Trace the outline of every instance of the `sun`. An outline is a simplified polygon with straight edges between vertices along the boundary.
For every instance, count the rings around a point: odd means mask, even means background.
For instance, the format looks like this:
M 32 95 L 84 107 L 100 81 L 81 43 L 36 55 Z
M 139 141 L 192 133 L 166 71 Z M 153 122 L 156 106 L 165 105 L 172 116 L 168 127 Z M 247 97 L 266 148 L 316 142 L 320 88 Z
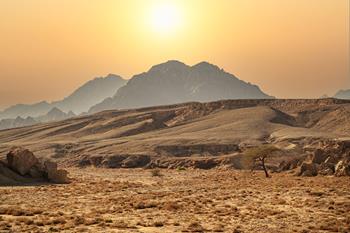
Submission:
M 153 6 L 152 7 L 150 11 L 150 15 L 149 17 L 151 26 L 154 31 L 160 34 L 167 34 L 175 32 L 178 29 L 182 22 L 182 16 L 179 7 L 171 3 L 167 2 L 168 3 L 159 3 Z

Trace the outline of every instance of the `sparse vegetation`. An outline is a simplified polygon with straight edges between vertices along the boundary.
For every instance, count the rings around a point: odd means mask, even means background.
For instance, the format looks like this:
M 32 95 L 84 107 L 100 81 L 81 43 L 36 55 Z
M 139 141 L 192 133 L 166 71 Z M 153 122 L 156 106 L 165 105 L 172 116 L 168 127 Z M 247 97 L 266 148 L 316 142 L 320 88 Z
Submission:
M 252 171 L 258 167 L 261 167 L 264 171 L 266 178 L 270 177 L 268 170 L 266 166 L 266 160 L 276 152 L 280 150 L 274 146 L 270 145 L 262 145 L 257 147 L 251 148 L 249 149 L 244 152 L 244 158 L 243 156 L 244 165 L 249 167 Z
M 347 216 L 350 210 L 348 198 L 350 194 L 349 183 L 349 177 L 333 178 L 315 177 L 311 180 L 305 179 L 287 174 L 276 174 L 273 179 L 268 179 L 258 176 L 247 176 L 244 172 L 228 170 L 188 170 L 181 172 L 174 170 L 161 170 L 166 173 L 166 179 L 156 179 L 151 176 L 149 170 L 126 170 L 90 169 L 70 169 L 71 175 L 75 180 L 72 184 L 61 186 L 0 187 L 0 232 L 107 232 L 111 231 L 132 232 L 154 231 L 159 232 L 259 232 L 263 229 L 267 232 L 350 232 L 350 218 Z M 33 192 L 37 195 L 27 195 Z

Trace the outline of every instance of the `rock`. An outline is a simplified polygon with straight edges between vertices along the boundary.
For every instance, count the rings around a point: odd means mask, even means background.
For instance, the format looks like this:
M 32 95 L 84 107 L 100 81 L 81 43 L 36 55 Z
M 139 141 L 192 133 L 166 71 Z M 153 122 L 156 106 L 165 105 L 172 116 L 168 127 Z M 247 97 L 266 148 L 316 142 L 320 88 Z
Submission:
M 0 176 L 1 174 L 0 183 L 3 185 L 10 185 L 24 183 L 28 183 L 32 181 L 30 178 L 24 177 L 12 170 L 4 164 L 0 162 Z
M 333 175 L 335 171 L 335 166 L 331 164 L 324 163 L 320 165 L 318 169 L 318 174 L 326 176 Z
M 44 163 L 44 167 L 46 172 L 53 171 L 57 170 L 57 163 L 53 162 L 48 160 L 49 161 L 45 161 Z
M 10 151 L 7 155 L 7 161 L 10 168 L 17 172 L 21 175 L 23 175 L 27 174 L 34 165 L 38 163 L 38 159 L 35 157 L 33 153 L 26 149 L 18 148 L 17 149 Z
M 298 165 L 299 161 L 301 160 L 296 158 L 288 161 L 282 161 L 279 165 L 277 171 L 280 172 L 290 170 L 292 170 L 298 167 Z
M 44 172 L 36 166 L 33 166 L 29 171 L 29 175 L 33 178 L 38 178 L 36 179 L 43 178 L 45 177 L 45 172 Z
M 316 164 L 312 163 L 307 163 L 306 162 L 302 163 L 302 164 L 299 169 L 300 169 L 298 173 L 298 176 L 317 176 L 318 172 L 317 174 L 317 168 Z
M 58 170 L 57 167 L 57 163 L 50 161 L 45 161 L 44 164 L 45 171 L 47 175 L 48 180 L 55 183 L 69 183 L 70 181 L 68 177 L 68 172 L 65 170 Z
M 65 170 L 49 170 L 48 173 L 48 177 L 49 181 L 56 183 L 62 184 L 69 183 L 70 181 L 68 177 L 68 172 Z
M 346 160 L 340 160 L 335 167 L 335 171 L 334 175 L 339 177 L 342 176 L 350 176 L 350 162 Z
M 328 156 L 323 150 L 319 149 L 317 149 L 313 154 L 312 159 L 312 163 L 319 164 L 320 164 L 326 160 Z

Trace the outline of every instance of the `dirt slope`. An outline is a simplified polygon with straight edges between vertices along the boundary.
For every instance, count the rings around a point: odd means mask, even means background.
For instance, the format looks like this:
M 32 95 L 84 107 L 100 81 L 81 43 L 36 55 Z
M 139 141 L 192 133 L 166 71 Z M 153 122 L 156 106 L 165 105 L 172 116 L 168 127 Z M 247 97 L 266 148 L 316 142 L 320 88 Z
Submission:
M 130 110 L 116 111 L 107 111 L 87 116 L 74 118 L 63 121 L 37 125 L 29 127 L 0 131 L 0 152 L 2 156 L 11 146 L 24 146 L 35 152 L 36 155 L 43 157 L 50 157 L 66 165 L 78 165 L 92 157 L 96 157 L 95 163 L 99 164 L 107 157 L 113 160 L 107 162 L 116 164 L 119 158 L 127 158 L 134 155 L 139 156 L 137 160 L 132 162 L 133 166 L 145 165 L 147 161 L 157 158 L 182 157 L 194 157 L 232 155 L 239 151 L 241 147 L 268 142 L 292 142 L 297 144 L 312 139 L 333 139 L 350 137 L 350 101 L 331 99 L 324 99 L 320 100 L 230 100 L 207 103 L 190 103 Z

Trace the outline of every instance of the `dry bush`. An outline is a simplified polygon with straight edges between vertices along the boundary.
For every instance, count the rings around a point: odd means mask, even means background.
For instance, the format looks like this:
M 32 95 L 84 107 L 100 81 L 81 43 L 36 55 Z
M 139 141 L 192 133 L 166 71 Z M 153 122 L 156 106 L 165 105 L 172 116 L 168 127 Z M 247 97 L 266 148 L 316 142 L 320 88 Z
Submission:
M 280 150 L 274 146 L 270 145 L 263 145 L 256 147 L 247 149 L 244 153 L 244 155 L 242 159 L 241 160 L 241 165 L 245 168 L 251 169 L 251 171 L 252 171 L 258 167 L 260 167 L 264 170 L 266 178 L 267 177 L 269 177 L 268 171 L 266 167 L 266 159 L 267 159 L 272 156 L 276 152 Z

